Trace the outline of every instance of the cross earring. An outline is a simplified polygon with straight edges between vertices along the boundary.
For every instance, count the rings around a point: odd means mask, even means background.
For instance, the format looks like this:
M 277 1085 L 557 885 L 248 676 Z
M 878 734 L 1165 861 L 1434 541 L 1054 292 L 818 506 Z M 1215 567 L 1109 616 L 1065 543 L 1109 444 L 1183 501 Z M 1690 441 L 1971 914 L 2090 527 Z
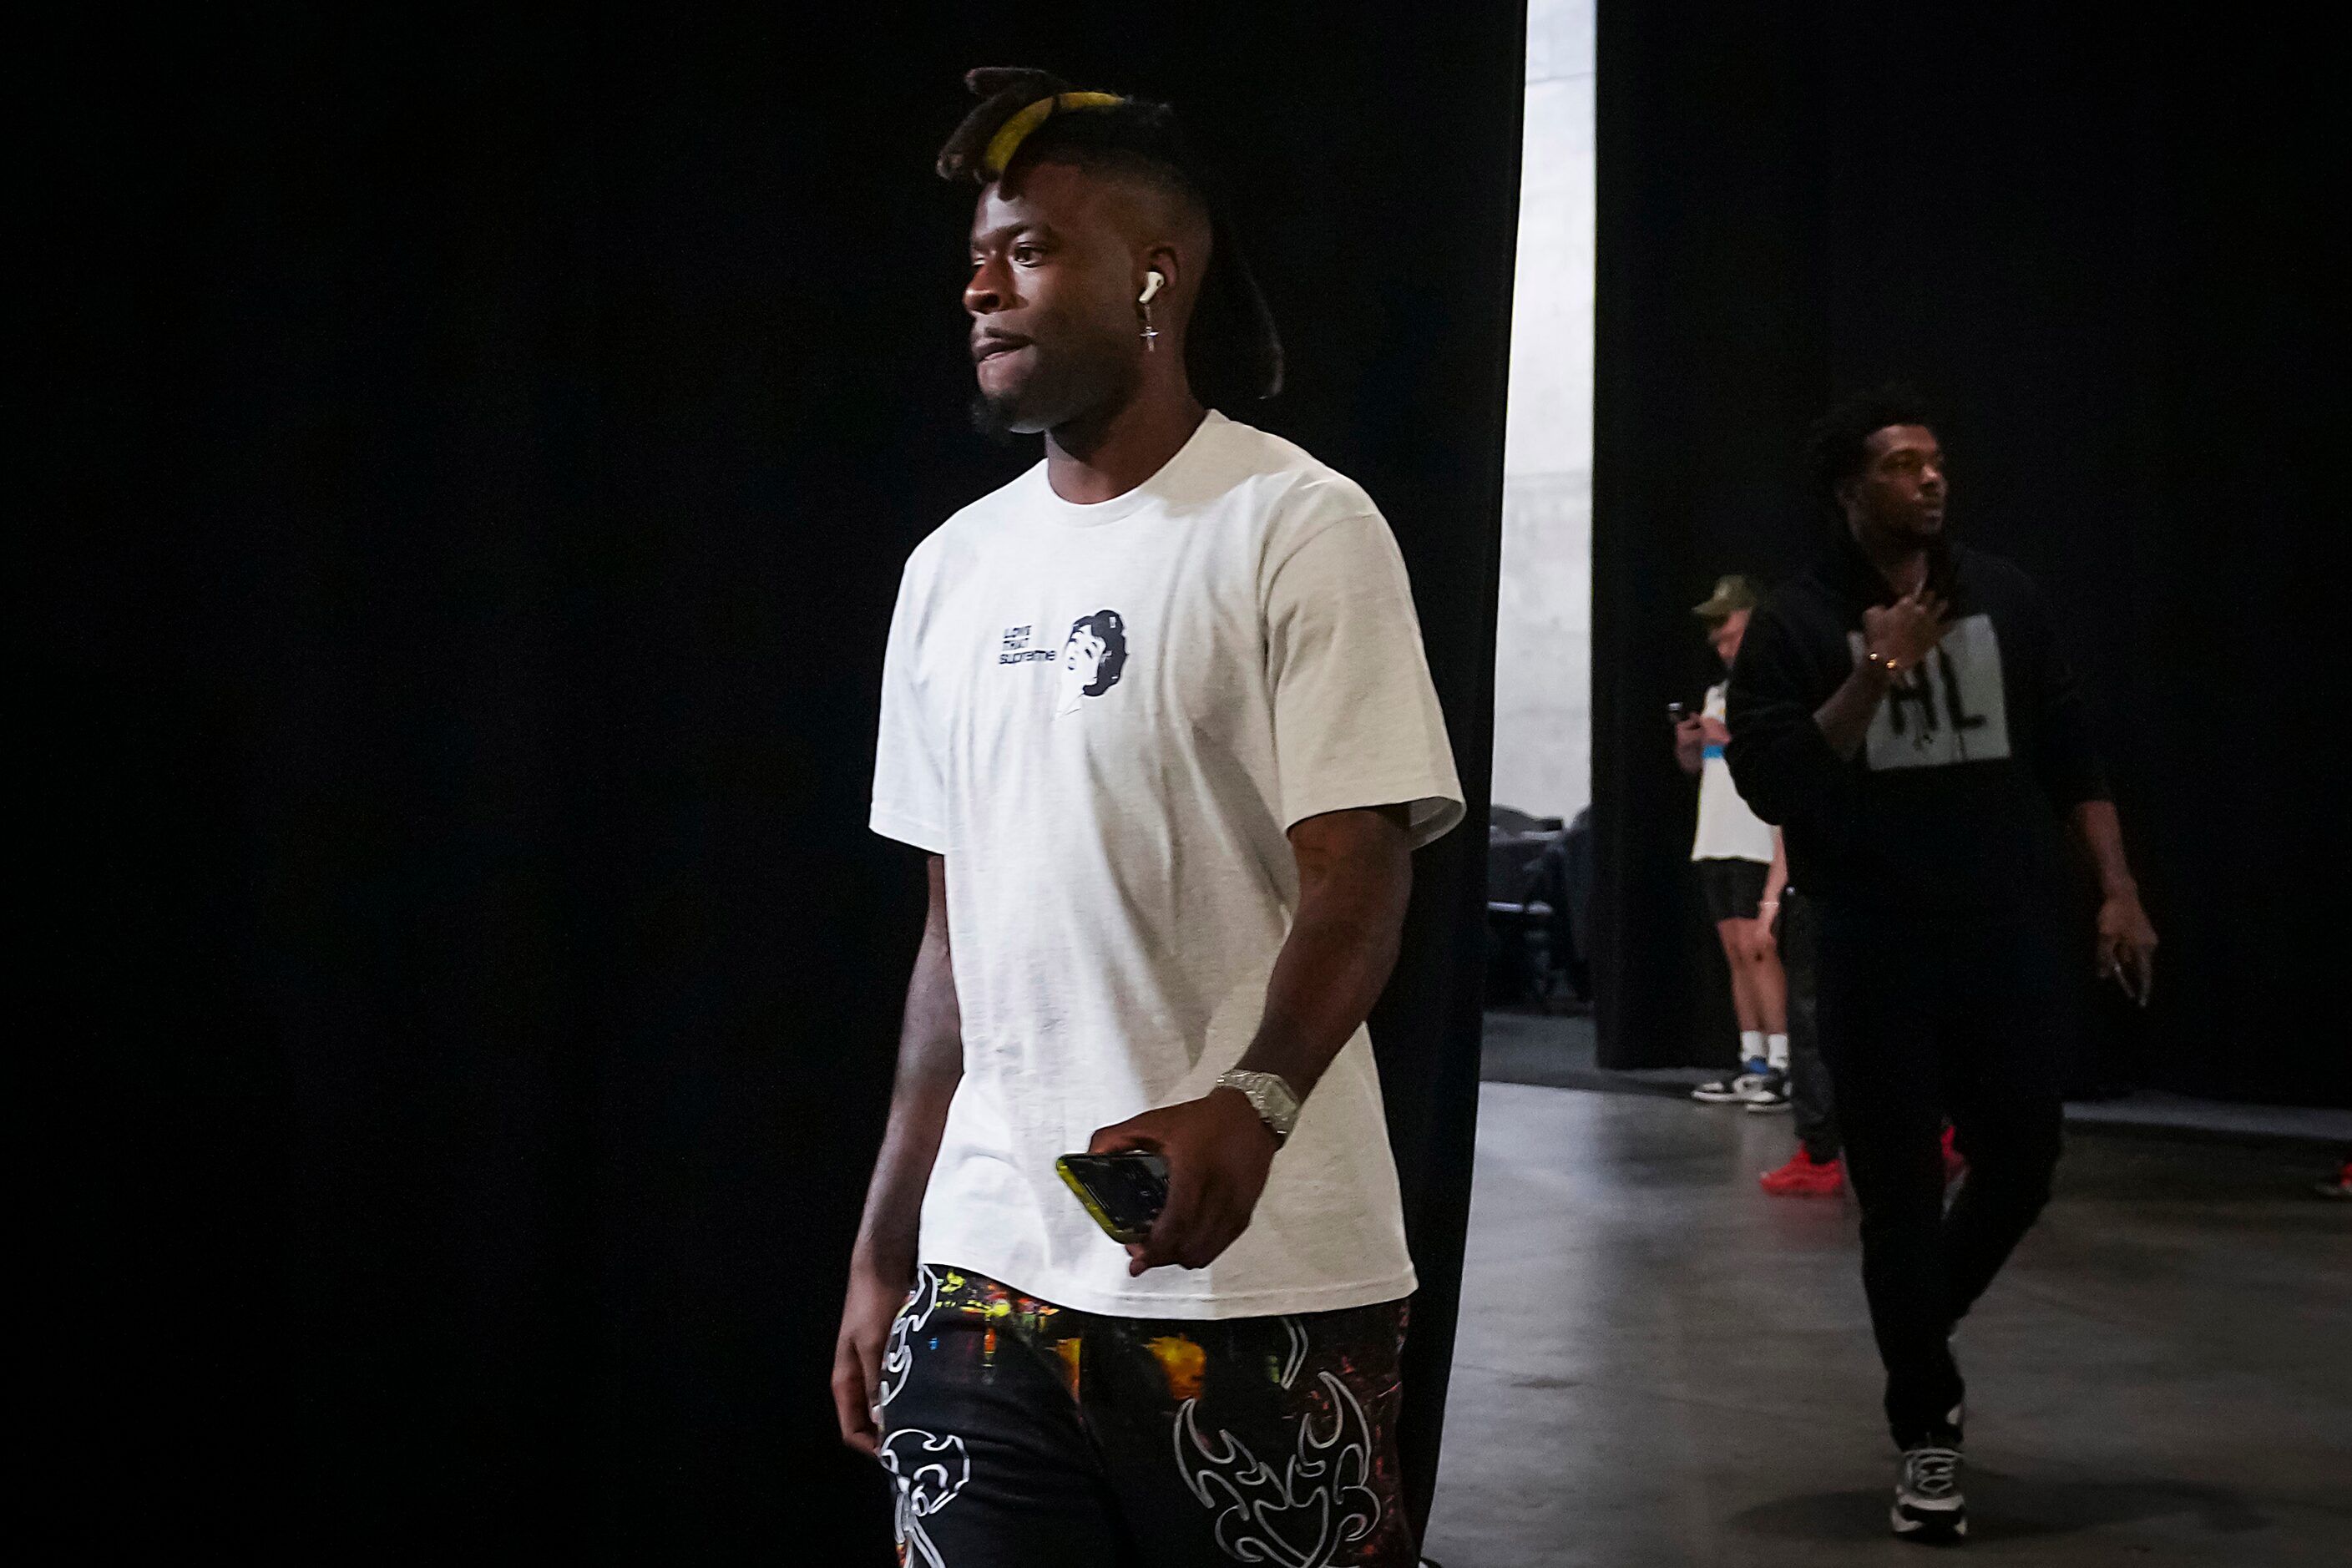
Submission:
M 1155 351 L 1158 334 L 1151 321 L 1150 308 L 1148 302 L 1141 306 L 1142 326 L 1139 335 L 1145 342 L 1148 353 Z

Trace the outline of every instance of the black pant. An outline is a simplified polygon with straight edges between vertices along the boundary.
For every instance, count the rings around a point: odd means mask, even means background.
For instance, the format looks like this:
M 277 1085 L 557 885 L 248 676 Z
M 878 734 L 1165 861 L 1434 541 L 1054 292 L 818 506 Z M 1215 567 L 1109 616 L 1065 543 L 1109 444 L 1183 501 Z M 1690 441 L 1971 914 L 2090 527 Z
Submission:
M 2061 1143 L 2065 946 L 2031 917 L 1925 919 L 1840 905 L 1820 907 L 1819 1022 L 1823 1050 L 1832 1073 L 1848 1173 L 1861 1206 L 1864 1279 L 1878 1347 L 1887 1373 L 1885 1408 L 1898 1447 L 1950 1436 L 1964 1388 L 1947 1340 L 1952 1327 L 1980 1295 L 2046 1203 Z M 1969 1171 L 1948 1209 L 1939 1135 L 1948 1115 Z
M 900 1561 L 909 1568 L 1201 1568 L 1236 1562 L 1333 1568 L 1409 1568 L 1418 1557 L 1404 1507 L 1394 1429 L 1402 1398 L 1398 1367 L 1408 1312 L 1403 1300 L 1318 1313 L 1218 1321 L 1143 1321 L 1095 1315 L 1037 1300 L 982 1275 L 927 1265 L 895 1325 L 877 1393 L 884 1413 L 880 1458 L 897 1488 Z
M 1797 1138 L 1813 1161 L 1823 1164 L 1840 1157 L 1841 1147 L 1833 1110 L 1834 1098 L 1828 1068 L 1822 1054 L 1818 1021 L 1818 957 L 1820 913 L 1817 906 L 1791 886 L 1782 891 L 1775 937 L 1785 973 L 1787 1019 L 1790 1050 L 1789 1084 Z

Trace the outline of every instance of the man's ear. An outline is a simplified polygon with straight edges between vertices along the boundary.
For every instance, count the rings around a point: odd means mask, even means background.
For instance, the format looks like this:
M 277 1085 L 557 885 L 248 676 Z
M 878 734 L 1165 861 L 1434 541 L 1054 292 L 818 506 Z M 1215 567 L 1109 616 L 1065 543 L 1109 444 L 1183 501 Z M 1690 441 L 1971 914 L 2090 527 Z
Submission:
M 1191 279 L 1183 266 L 1181 254 L 1172 244 L 1161 243 L 1146 249 L 1138 276 L 1139 298 L 1148 284 L 1147 273 L 1156 271 L 1160 274 L 1162 281 L 1150 302 L 1156 306 L 1166 306 L 1185 293 Z

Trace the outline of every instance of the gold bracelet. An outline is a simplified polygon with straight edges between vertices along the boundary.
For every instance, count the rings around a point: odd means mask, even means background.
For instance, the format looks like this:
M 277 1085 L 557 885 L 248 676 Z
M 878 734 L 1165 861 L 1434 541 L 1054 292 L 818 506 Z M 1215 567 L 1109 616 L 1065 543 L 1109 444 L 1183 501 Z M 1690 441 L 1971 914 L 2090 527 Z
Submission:
M 1900 666 L 1894 658 L 1873 650 L 1865 649 L 1865 658 L 1868 663 L 1882 667 L 1890 677 L 1899 672 Z

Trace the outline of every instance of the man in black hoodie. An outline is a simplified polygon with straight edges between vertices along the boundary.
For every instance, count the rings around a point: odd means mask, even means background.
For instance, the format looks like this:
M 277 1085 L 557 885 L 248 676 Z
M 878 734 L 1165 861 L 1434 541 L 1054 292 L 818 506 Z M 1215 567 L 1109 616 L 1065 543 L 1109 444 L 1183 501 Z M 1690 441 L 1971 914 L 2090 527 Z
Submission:
M 1951 1539 L 1966 1532 L 1959 1472 L 1963 1386 L 1948 1336 L 2045 1205 L 2060 1145 L 2067 973 L 2083 946 L 2064 927 L 2053 826 L 2063 816 L 2095 863 L 2103 896 L 2091 958 L 2144 1003 L 2156 937 L 2138 899 L 2082 695 L 2034 585 L 2011 563 L 1946 541 L 1946 458 L 1915 397 L 1890 388 L 1848 403 L 1815 429 L 1815 479 L 1844 523 L 1821 562 L 1756 613 L 1729 681 L 1727 760 L 1739 791 L 1763 818 L 1782 825 L 1790 876 L 1819 909 L 1818 1022 L 1861 1215 L 1864 1284 L 1887 1380 L 1885 1407 L 1903 1461 L 1892 1517 L 1898 1536 Z M 1947 1211 L 1939 1129 L 1948 1114 L 1970 1170 Z

